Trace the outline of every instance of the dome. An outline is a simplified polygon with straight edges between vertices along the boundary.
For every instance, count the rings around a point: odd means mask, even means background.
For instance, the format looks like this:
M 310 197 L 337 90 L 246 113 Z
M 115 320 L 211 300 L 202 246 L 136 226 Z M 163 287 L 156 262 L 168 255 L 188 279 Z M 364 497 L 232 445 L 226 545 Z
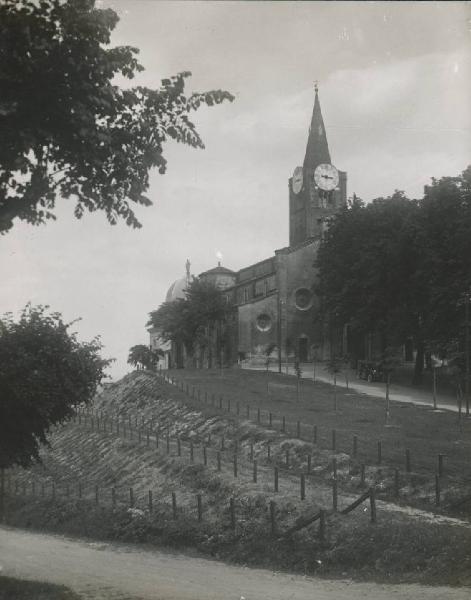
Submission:
M 187 281 L 186 277 L 183 277 L 174 281 L 168 290 L 166 296 L 165 301 L 169 302 L 173 301 L 177 299 L 185 299 L 185 292 L 187 285 Z

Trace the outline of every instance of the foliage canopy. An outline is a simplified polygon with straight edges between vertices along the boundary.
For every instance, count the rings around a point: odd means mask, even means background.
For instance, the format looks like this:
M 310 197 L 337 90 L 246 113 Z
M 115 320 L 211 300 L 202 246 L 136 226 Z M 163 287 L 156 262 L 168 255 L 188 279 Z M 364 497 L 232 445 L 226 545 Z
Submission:
M 211 106 L 234 98 L 227 92 L 219 90 L 185 95 L 184 84 L 189 71 L 163 80 L 159 90 L 140 86 L 123 90 L 112 82 L 117 75 L 129 80 L 143 68 L 136 59 L 137 49 L 129 46 L 109 47 L 110 35 L 119 19 L 114 10 L 95 8 L 95 0 L 4 0 L 0 5 L 0 55 L 5 58 L 0 65 L 0 84 L 2 91 L 0 103 L 0 233 L 12 229 L 15 217 L 36 225 L 54 217 L 53 211 L 57 196 L 75 201 L 75 217 L 80 218 L 86 211 L 103 210 L 112 225 L 122 218 L 130 227 L 141 227 L 132 209 L 132 204 L 148 206 L 152 203 L 145 195 L 149 185 L 149 170 L 156 166 L 162 175 L 167 169 L 162 147 L 169 138 L 197 148 L 205 147 L 189 115 L 203 104 Z
M 68 331 L 71 324 L 64 323 L 59 313 L 48 313 L 45 306 L 32 307 L 28 305 L 22 312 L 16 323 L 10 314 L 0 319 L 0 466 L 5 467 L 15 464 L 27 466 L 33 461 L 39 459 L 39 446 L 47 443 L 47 433 L 52 426 L 62 422 L 73 415 L 75 406 L 90 402 L 104 376 L 104 368 L 111 362 L 100 357 L 101 344 L 97 338 L 88 343 L 78 342 L 75 334 Z
M 152 369 L 156 367 L 162 354 L 161 350 L 154 350 L 143 344 L 139 344 L 130 348 L 127 362 L 137 368 L 148 369 Z
M 380 198 L 367 205 L 357 199 L 339 212 L 325 236 L 318 253 L 319 283 L 317 292 L 321 295 L 324 315 L 334 325 L 349 324 L 353 332 L 364 333 L 375 331 L 382 334 L 384 347 L 404 343 L 408 337 L 412 337 L 418 350 L 417 363 L 422 362 L 424 349 L 439 354 L 462 341 L 464 316 L 463 298 L 471 289 L 471 166 L 459 176 L 433 179 L 420 200 L 408 200 L 401 191 L 386 199 Z
M 147 325 L 155 327 L 160 333 L 163 340 L 184 344 L 187 350 L 191 353 L 196 342 L 203 348 L 208 344 L 207 331 L 208 324 L 226 319 L 229 308 L 222 292 L 213 284 L 204 280 L 194 279 L 189 285 L 185 292 L 185 298 L 163 303 L 158 309 L 150 313 Z

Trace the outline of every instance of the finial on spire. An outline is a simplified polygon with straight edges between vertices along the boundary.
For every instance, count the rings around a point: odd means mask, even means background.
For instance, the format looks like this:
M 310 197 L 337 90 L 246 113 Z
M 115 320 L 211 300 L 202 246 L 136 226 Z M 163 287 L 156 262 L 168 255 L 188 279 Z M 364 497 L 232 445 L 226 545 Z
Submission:
M 185 264 L 186 271 L 186 275 L 187 283 L 189 283 L 190 279 L 190 268 L 191 264 L 188 258 Z
M 315 80 L 314 84 L 314 88 L 316 95 L 318 92 L 318 82 L 319 81 Z

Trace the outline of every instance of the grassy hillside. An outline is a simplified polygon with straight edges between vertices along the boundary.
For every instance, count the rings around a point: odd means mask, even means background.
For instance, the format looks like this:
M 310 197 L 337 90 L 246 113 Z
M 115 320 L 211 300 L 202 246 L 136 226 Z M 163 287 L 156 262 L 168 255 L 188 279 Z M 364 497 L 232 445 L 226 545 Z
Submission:
M 43 466 L 10 474 L 9 484 L 8 521 L 13 524 L 95 537 L 195 548 L 206 553 L 234 561 L 321 574 L 395 581 L 422 581 L 471 585 L 470 563 L 464 560 L 471 547 L 471 529 L 460 522 L 392 504 L 389 500 L 377 504 L 377 524 L 371 523 L 367 503 L 345 517 L 332 511 L 332 458 L 337 460 L 338 508 L 342 509 L 361 494 L 359 464 L 349 454 L 328 449 L 269 427 L 223 409 L 199 403 L 150 373 L 134 373 L 108 388 L 96 399 L 93 413 L 81 416 L 52 434 L 50 449 L 43 453 Z M 318 535 L 318 522 L 286 538 L 282 534 L 289 528 L 322 509 L 327 511 L 327 527 L 324 540 Z M 382 465 L 366 469 L 367 484 L 377 483 L 379 491 L 392 485 L 393 468 Z M 430 495 L 426 477 L 412 472 L 402 484 L 419 489 L 414 503 L 426 506 Z M 305 499 L 301 500 L 301 470 L 305 473 L 306 457 L 311 456 L 311 474 L 305 477 Z M 269 501 L 275 502 L 275 529 L 273 534 Z M 274 490 L 274 464 L 279 465 L 278 491 Z M 234 476 L 234 454 L 237 458 L 237 476 Z M 176 513 L 172 504 L 172 493 L 176 502 Z M 253 459 L 257 461 L 255 480 Z

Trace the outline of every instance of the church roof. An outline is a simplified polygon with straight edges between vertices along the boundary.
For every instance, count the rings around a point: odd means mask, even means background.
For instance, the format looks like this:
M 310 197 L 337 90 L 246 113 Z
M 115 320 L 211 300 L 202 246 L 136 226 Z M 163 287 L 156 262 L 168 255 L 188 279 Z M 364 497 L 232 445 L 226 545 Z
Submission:
M 236 273 L 235 272 L 229 269 L 222 266 L 218 262 L 218 266 L 204 272 L 199 275 L 199 277 L 210 274 L 228 274 L 233 275 Z
M 315 86 L 315 99 L 311 122 L 303 166 L 305 170 L 308 169 L 313 170 L 320 164 L 330 164 L 331 160 L 327 140 L 326 133 L 319 101 L 317 85 Z
M 165 301 L 169 302 L 173 301 L 177 299 L 185 299 L 185 291 L 187 287 L 187 277 L 183 277 L 174 281 L 168 290 L 166 296 Z

